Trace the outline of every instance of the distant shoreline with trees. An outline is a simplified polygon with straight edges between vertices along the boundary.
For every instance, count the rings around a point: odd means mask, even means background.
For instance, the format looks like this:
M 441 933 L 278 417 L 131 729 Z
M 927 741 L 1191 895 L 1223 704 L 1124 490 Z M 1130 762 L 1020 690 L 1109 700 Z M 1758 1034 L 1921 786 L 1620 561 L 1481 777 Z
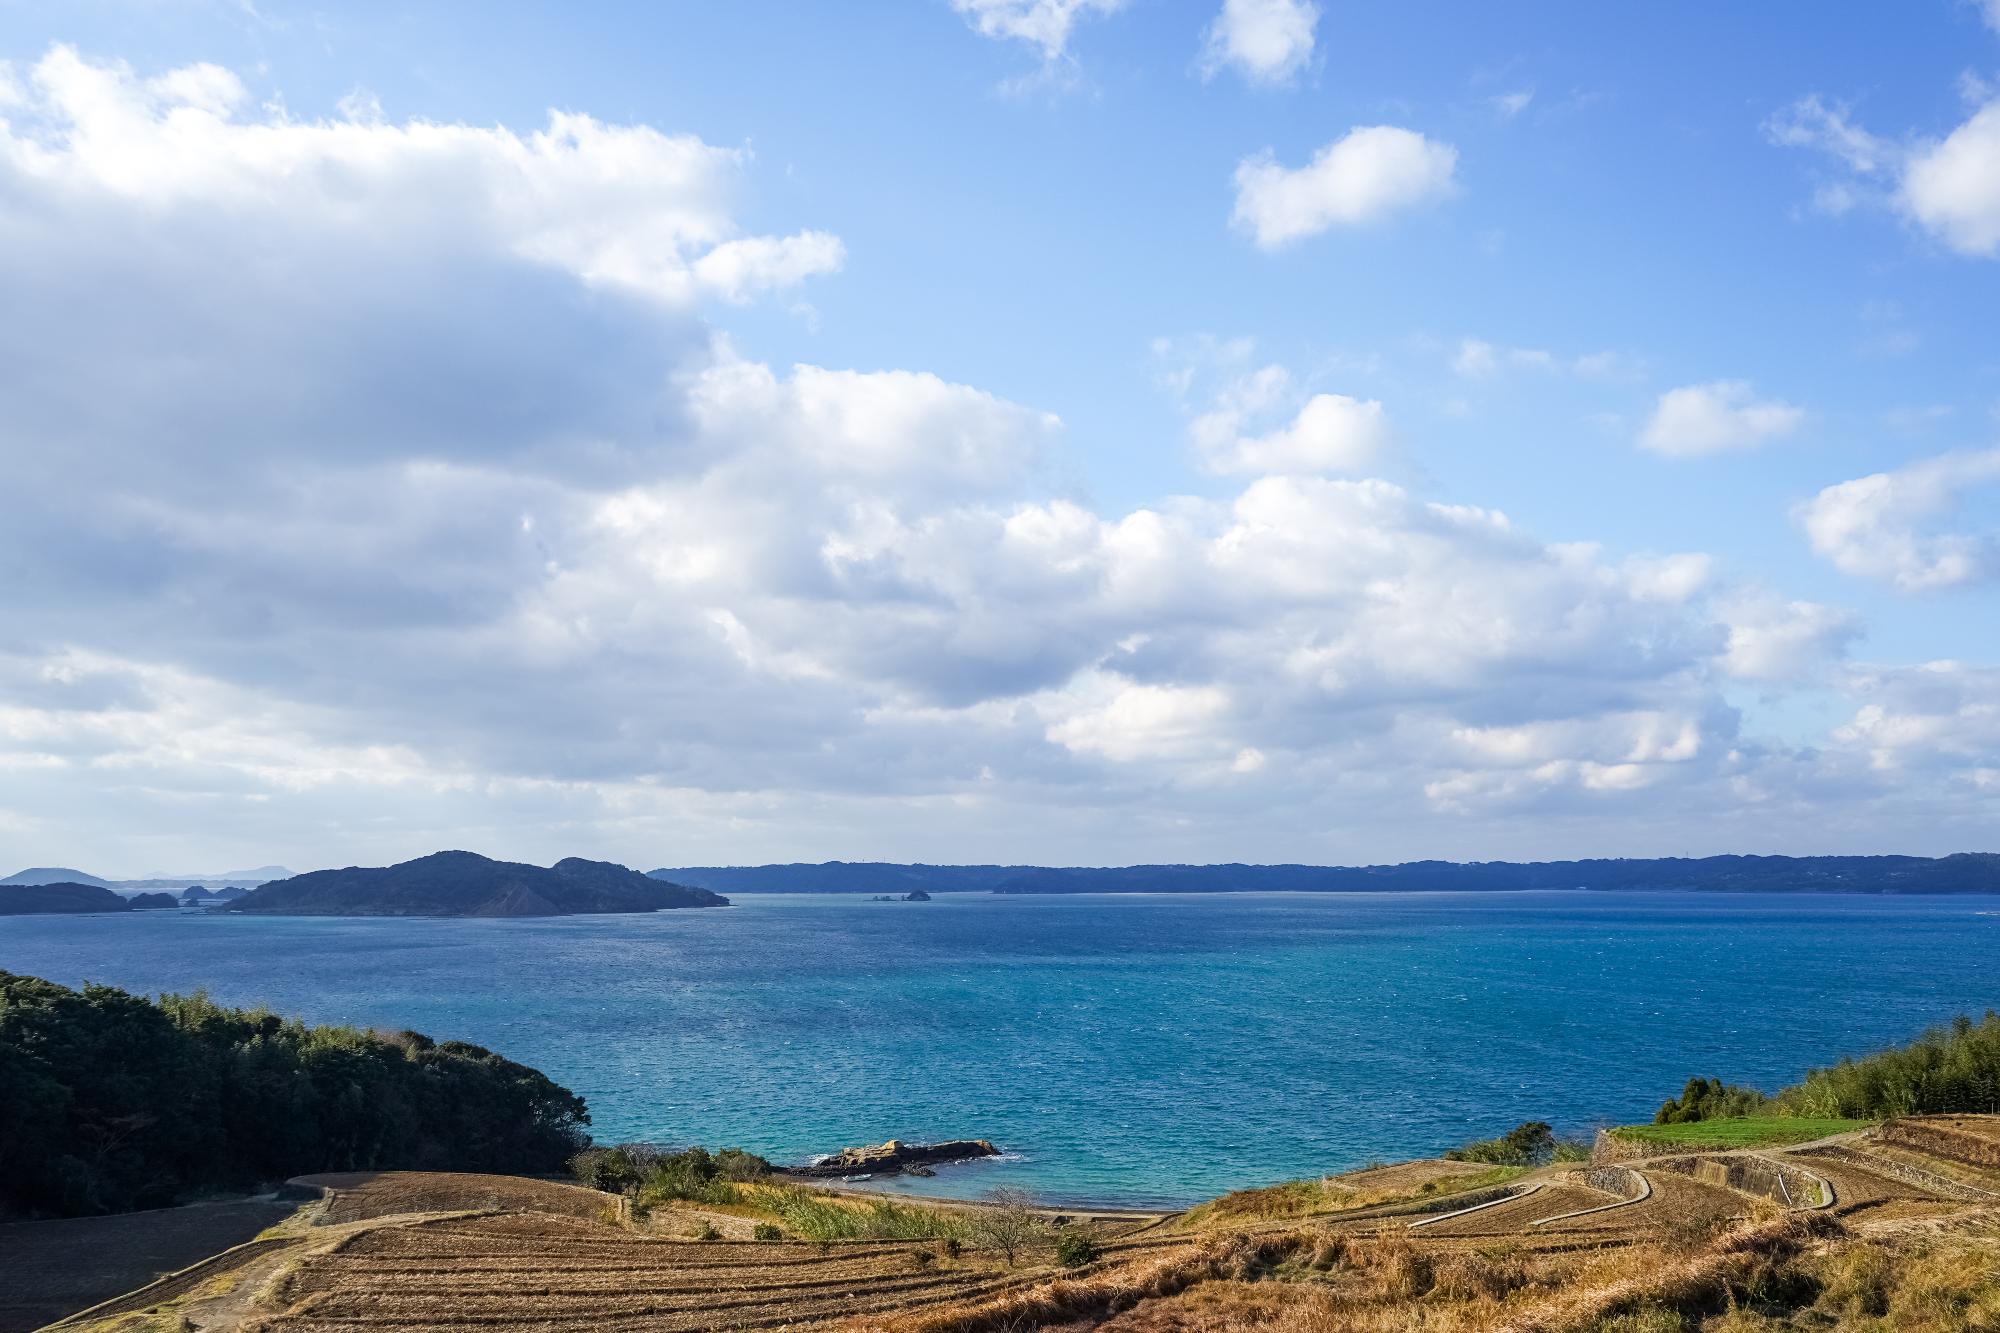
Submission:
M 987 892 L 1006 894 L 1125 893 L 1521 891 L 1549 890 L 1893 893 L 2000 893 L 2000 853 L 1974 853 L 1938 857 L 1722 855 L 1698 858 L 1607 858 L 1530 862 L 1456 862 L 1433 860 L 1369 866 L 1317 866 L 1298 864 L 1172 864 L 1096 867 L 848 862 L 661 868 L 648 872 L 655 878 L 725 893 L 792 892 L 832 893 Z

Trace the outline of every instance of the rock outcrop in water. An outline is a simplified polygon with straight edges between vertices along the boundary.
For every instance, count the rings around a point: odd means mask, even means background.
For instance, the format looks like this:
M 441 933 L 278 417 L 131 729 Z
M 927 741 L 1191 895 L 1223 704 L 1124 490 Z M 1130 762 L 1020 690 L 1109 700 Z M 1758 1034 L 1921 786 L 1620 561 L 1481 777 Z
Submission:
M 998 1155 L 1000 1150 L 988 1139 L 951 1140 L 928 1144 L 916 1144 L 893 1140 L 877 1145 L 847 1148 L 803 1167 L 793 1169 L 794 1174 L 829 1177 L 857 1174 L 889 1175 L 907 1171 L 928 1174 L 926 1168 L 940 1164 L 965 1161 Z
M 727 906 L 728 899 L 709 891 L 661 881 L 616 864 L 569 858 L 549 867 L 499 861 L 465 851 L 446 851 L 387 867 L 317 871 L 266 884 L 229 904 L 225 911 L 262 914 L 337 916 L 539 917 L 564 915 L 645 912 L 686 907 Z

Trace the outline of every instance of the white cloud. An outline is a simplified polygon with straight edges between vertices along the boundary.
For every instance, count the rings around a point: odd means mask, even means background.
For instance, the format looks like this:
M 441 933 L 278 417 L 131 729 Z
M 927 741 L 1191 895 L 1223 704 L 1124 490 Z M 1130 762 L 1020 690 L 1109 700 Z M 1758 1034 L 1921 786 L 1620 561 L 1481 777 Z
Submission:
M 1915 150 L 1902 177 L 1899 201 L 1911 217 L 1960 253 L 1990 257 L 2000 253 L 2000 99 L 1987 104 L 1940 142 L 1925 142 Z
M 1881 668 L 1856 673 L 1851 692 L 1863 701 L 1847 724 L 1835 732 L 1836 741 L 1865 751 L 1872 766 L 1908 779 L 1923 770 L 1941 770 L 1984 791 L 1992 790 L 1993 756 L 2000 751 L 2000 672 L 1948 660 L 1907 668 Z
M 1817 95 L 1808 95 L 1771 117 L 1766 123 L 1766 133 L 1775 144 L 1816 149 L 1836 157 L 1855 171 L 1867 175 L 1893 163 L 1899 153 L 1896 147 L 1852 123 L 1850 107 L 1831 105 Z
M 1127 0 L 952 0 L 953 8 L 982 36 L 1023 41 L 1039 49 L 1045 61 L 1054 62 L 1067 57 L 1069 39 L 1077 23 L 1087 16 L 1112 14 L 1125 7 Z
M 1751 386 L 1745 381 L 1717 381 L 1677 388 L 1661 395 L 1639 441 L 1643 447 L 1671 458 L 1691 458 L 1730 450 L 1751 448 L 1794 432 L 1803 419 L 1803 410 L 1781 401 L 1757 399 Z
M 1245 750 L 1228 742 L 1225 726 L 1231 703 L 1228 691 L 1213 685 L 1190 686 L 1134 684 L 1109 679 L 1080 681 L 1077 692 L 1085 696 L 1047 730 L 1048 739 L 1071 750 L 1099 754 L 1118 763 L 1145 760 L 1185 761 L 1190 759 L 1227 760 L 1234 766 Z M 1247 764 L 1238 771 L 1254 771 L 1258 764 Z
M 1767 132 L 1776 144 L 1816 149 L 1840 161 L 1848 177 L 1819 184 L 1814 204 L 1823 212 L 1842 214 L 1867 201 L 1888 207 L 1961 254 L 1986 257 L 2000 256 L 2000 100 L 1984 100 L 1968 119 L 1941 139 L 1921 138 L 1906 144 L 1883 139 L 1853 123 L 1846 107 L 1830 106 L 1816 96 L 1807 96 L 1767 122 Z M 1976 88 L 1983 98 L 1990 99 L 1990 89 Z
M 601 286 L 671 304 L 685 303 L 707 286 L 735 298 L 839 268 L 840 242 L 820 232 L 788 238 L 739 238 L 729 208 L 743 154 L 641 126 L 610 126 L 583 115 L 551 112 L 547 129 L 523 136 L 508 130 L 416 121 L 396 126 L 372 118 L 301 122 L 269 110 L 250 120 L 237 117 L 248 93 L 234 74 L 211 65 L 190 66 L 144 81 L 122 64 L 92 64 L 67 47 L 55 47 L 29 71 L 28 118 L 0 127 L 0 171 L 40 188 L 52 208 L 114 201 L 161 219 L 195 208 L 236 220 L 285 218 L 316 231 L 359 231 L 384 225 L 499 249 Z
M 1846 609 L 1800 600 L 1786 601 L 1761 591 L 1745 591 L 1726 596 L 1718 604 L 1717 613 L 1729 633 L 1721 664 L 1728 675 L 1750 681 L 1799 683 L 1811 679 L 1817 670 L 1839 658 L 1863 630 L 1858 617 Z
M 1888 737 L 1895 718 L 1978 717 L 1979 691 L 1948 705 L 1862 690 L 1881 718 L 1806 754 L 1761 740 L 1730 701 L 1746 674 L 1771 694 L 1823 679 L 1847 640 L 1838 614 L 1780 598 L 1755 606 L 1699 553 L 1633 559 L 1539 539 L 1497 512 L 1346 472 L 1383 449 L 1384 411 L 1224 348 L 1226 384 L 1183 387 L 1206 458 L 1247 472 L 1215 493 L 1102 509 L 1050 485 L 1066 439 L 1053 415 L 922 371 L 766 366 L 719 337 L 690 302 L 702 291 L 744 297 L 794 262 L 782 244 L 760 258 L 736 219 L 741 156 L 653 130 L 571 120 L 548 136 L 393 121 L 299 123 L 258 112 L 214 73 L 151 82 L 123 68 L 56 63 L 60 94 L 36 83 L 0 154 L 0 308 L 28 314 L 0 323 L 0 568 L 0 861 L 58 863 L 89 847 L 101 873 L 170 862 L 370 862 L 456 844 L 540 860 L 581 850 L 646 864 L 841 855 L 1130 859 L 1536 853 L 1523 810 L 1570 822 L 1572 852 L 1727 844 L 1738 830 L 1820 846 L 1830 809 L 1860 838 L 1890 783 L 1870 777 L 1878 751 L 1917 772 L 1940 838 L 1967 824 L 1977 756 Z
M 1523 112 L 1532 102 L 1535 94 L 1533 89 L 1525 89 L 1498 95 L 1492 98 L 1491 102 L 1496 111 L 1503 119 L 1512 120 Z
M 1222 8 L 1207 30 L 1201 68 L 1207 78 L 1226 66 L 1235 68 L 1252 85 L 1281 86 L 1291 83 L 1311 60 L 1320 10 L 1311 0 L 1224 0 Z
M 1359 472 L 1378 462 L 1387 451 L 1390 437 L 1386 415 L 1380 402 L 1324 393 L 1311 396 L 1290 423 L 1263 435 L 1216 440 L 1208 455 L 1209 467 L 1222 472 L 1274 473 Z
M 1387 456 L 1393 437 L 1382 403 L 1333 393 L 1301 394 L 1284 366 L 1271 365 L 1232 375 L 1216 388 L 1213 402 L 1190 421 L 1189 433 L 1204 467 L 1217 473 L 1358 473 L 1381 462 Z M 1248 357 L 1252 349 L 1246 344 L 1221 350 L 1220 363 L 1232 367 Z M 1177 372 L 1171 386 L 1185 399 L 1196 367 L 1192 362 Z
M 1938 589 L 2000 577 L 2000 531 L 1953 531 L 1947 525 L 1965 491 L 2000 481 L 2000 449 L 1950 454 L 1826 487 L 1797 513 L 1814 551 L 1848 574 L 1890 582 L 1908 593 Z
M 1398 126 L 1359 127 L 1318 151 L 1308 165 L 1294 169 L 1280 165 L 1269 152 L 1242 161 L 1235 171 L 1236 199 L 1232 222 L 1250 233 L 1258 245 L 1269 250 L 1334 227 L 1375 223 L 1452 193 L 1458 154 L 1455 148 Z
M 1625 562 L 1623 571 L 1632 595 L 1642 600 L 1683 604 L 1712 583 L 1715 571 L 1713 558 L 1703 553 L 1678 553 L 1661 557 L 1635 557 Z

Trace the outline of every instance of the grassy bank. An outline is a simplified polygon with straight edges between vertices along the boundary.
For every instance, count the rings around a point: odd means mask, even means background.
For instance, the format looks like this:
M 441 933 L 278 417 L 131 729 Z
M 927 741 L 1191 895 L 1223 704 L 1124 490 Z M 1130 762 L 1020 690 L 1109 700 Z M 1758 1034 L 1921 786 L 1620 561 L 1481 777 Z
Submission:
M 1673 1124 L 1644 1124 L 1619 1127 L 1609 1131 L 1614 1137 L 1628 1142 L 1664 1148 L 1678 1146 L 1707 1149 L 1742 1149 L 1791 1145 L 1865 1128 L 1872 1122 L 1862 1119 L 1755 1116 L 1706 1120 Z

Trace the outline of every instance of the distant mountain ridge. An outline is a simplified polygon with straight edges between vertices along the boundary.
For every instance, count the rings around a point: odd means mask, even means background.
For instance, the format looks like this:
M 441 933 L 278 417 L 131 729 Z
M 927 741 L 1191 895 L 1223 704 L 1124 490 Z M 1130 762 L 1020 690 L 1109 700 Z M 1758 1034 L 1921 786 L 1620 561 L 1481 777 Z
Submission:
M 392 866 L 315 871 L 266 884 L 243 895 L 225 909 L 232 912 L 283 915 L 350 916 L 519 917 L 635 912 L 728 905 L 727 899 L 705 889 L 665 882 L 615 864 L 570 857 L 549 868 L 495 860 L 467 851 L 443 851 Z
M 954 866 L 840 862 L 733 867 L 664 868 L 650 872 L 656 877 L 728 892 L 787 892 L 986 891 L 1006 893 L 1311 891 L 1315 892 L 1496 891 L 1538 889 L 1657 890 L 1677 889 L 1730 892 L 2000 893 L 2000 853 L 1961 853 L 1938 858 L 1893 855 L 1792 857 L 1727 855 L 1698 858 L 1610 858 L 1522 863 L 1421 861 L 1391 865 L 1348 867 L 1296 865 L 1146 865 L 1123 867 Z
M 102 888 L 111 888 L 111 882 L 75 869 L 66 867 L 29 867 L 0 880 L 0 885 L 82 884 Z

